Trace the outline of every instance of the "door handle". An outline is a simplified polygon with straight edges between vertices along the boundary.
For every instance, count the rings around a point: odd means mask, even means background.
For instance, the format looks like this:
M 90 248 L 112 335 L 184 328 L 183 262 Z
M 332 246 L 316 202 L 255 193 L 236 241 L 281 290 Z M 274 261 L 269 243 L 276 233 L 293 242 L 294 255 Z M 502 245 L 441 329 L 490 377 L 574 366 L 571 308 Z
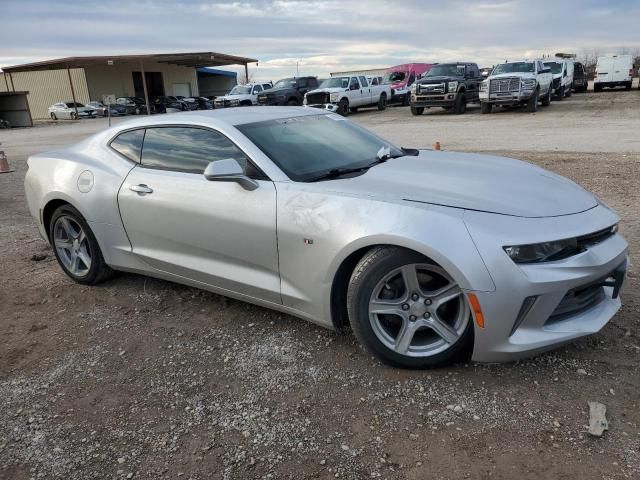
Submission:
M 153 193 L 153 189 L 144 184 L 140 184 L 138 185 L 132 185 L 129 187 L 131 191 L 138 192 L 136 193 L 143 194 L 148 194 Z

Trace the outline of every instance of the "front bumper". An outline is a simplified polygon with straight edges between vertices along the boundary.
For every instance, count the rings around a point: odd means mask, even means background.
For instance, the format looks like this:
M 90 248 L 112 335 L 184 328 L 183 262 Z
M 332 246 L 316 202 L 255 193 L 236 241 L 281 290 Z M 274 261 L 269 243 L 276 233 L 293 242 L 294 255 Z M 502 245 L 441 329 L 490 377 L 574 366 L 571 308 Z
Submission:
M 456 93 L 443 93 L 445 94 L 417 95 L 412 94 L 411 99 L 411 106 L 420 108 L 423 107 L 442 107 L 453 106 L 455 102 L 456 97 Z
M 473 360 L 485 362 L 511 361 L 555 348 L 578 338 L 595 333 L 602 329 L 620 308 L 621 302 L 618 293 L 622 287 L 628 256 L 627 243 L 621 235 L 615 234 L 577 255 L 558 261 L 536 264 L 515 264 L 503 250 L 503 246 L 551 240 L 547 232 L 553 232 L 554 239 L 576 237 L 601 230 L 617 223 L 618 217 L 606 207 L 600 206 L 579 214 L 548 218 L 524 218 L 500 216 L 477 212 L 465 212 L 465 222 L 497 288 L 492 292 L 475 292 L 482 308 L 485 320 L 485 328 L 476 328 Z
M 338 112 L 339 108 L 337 104 L 330 103 L 327 103 L 323 104 L 312 104 L 302 105 L 305 107 L 323 109 L 336 113 Z
M 480 101 L 484 103 L 490 103 L 496 105 L 503 105 L 507 106 L 514 105 L 519 105 L 528 101 L 534 93 L 534 90 L 519 90 L 519 91 L 495 93 L 481 92 L 479 94 Z

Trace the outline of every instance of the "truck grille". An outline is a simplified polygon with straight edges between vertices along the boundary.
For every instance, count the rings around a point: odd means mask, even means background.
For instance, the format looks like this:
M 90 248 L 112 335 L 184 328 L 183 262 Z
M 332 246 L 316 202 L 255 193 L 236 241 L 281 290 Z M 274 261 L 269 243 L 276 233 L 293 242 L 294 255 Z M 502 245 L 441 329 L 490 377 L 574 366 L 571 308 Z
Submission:
M 445 83 L 441 83 L 437 84 L 419 84 L 417 88 L 417 93 L 422 95 L 437 94 L 444 94 L 446 89 L 445 87 Z
M 257 100 L 260 105 L 272 105 L 276 103 L 275 94 L 262 94 L 264 95 L 259 95 Z
M 490 93 L 503 93 L 518 92 L 520 89 L 520 78 L 514 77 L 516 78 L 508 78 L 494 79 L 490 80 Z
M 330 103 L 330 94 L 325 92 L 319 92 L 315 93 L 307 93 L 307 104 L 312 105 L 321 104 L 325 104 Z

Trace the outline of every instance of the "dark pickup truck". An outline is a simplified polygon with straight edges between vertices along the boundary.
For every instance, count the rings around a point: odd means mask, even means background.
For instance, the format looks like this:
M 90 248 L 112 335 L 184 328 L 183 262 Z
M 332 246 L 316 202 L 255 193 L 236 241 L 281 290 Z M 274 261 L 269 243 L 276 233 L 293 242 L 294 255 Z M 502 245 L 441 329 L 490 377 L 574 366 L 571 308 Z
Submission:
M 311 90 L 317 89 L 319 84 L 316 77 L 293 77 L 279 80 L 274 84 L 272 88 L 258 95 L 257 100 L 259 105 L 277 105 L 302 106 L 305 93 Z
M 467 103 L 479 103 L 479 89 L 482 79 L 477 63 L 458 62 L 434 65 L 428 73 L 412 86 L 410 106 L 412 115 L 422 115 L 425 108 L 436 107 L 442 107 L 457 114 L 465 113 Z

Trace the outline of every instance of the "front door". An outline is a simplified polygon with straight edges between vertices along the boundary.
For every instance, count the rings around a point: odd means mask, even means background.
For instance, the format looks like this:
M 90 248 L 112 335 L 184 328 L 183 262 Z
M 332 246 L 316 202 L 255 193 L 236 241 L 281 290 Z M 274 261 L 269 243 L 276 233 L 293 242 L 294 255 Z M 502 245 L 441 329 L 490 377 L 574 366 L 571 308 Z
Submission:
M 276 234 L 276 192 L 273 183 L 264 177 L 229 139 L 220 133 L 209 129 L 190 127 L 156 127 L 146 129 L 139 166 L 134 167 L 121 187 L 118 198 L 123 223 L 135 253 L 157 270 L 230 291 L 271 302 L 280 303 L 280 281 L 278 269 Z M 258 181 L 259 187 L 252 191 L 245 190 L 239 184 L 206 180 L 202 173 L 209 162 L 233 157 L 244 167 L 247 174 Z

